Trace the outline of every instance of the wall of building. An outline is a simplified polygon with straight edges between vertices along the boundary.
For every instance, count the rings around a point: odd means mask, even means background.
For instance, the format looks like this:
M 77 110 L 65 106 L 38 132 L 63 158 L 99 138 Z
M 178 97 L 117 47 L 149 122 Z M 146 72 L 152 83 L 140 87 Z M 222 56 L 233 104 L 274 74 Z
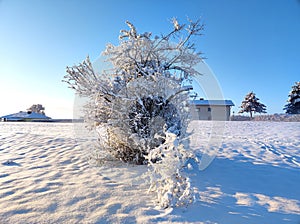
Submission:
M 198 120 L 229 120 L 230 118 L 230 106 L 221 106 L 209 105 L 211 106 L 201 105 L 202 106 L 197 105 L 192 113 L 192 115 L 193 119 Z

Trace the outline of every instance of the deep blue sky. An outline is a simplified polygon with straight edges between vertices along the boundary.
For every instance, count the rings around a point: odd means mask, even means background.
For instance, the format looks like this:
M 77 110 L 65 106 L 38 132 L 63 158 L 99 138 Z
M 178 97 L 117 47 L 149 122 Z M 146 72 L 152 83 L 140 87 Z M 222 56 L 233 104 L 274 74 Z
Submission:
M 207 63 L 213 71 L 219 82 L 226 99 L 231 99 L 237 105 L 232 109 L 237 112 L 243 98 L 250 91 L 254 91 L 262 103 L 266 104 L 268 113 L 281 113 L 292 85 L 300 79 L 300 0 L 192 0 L 178 1 L 174 0 L 154 1 L 133 0 L 129 1 L 114 0 L 90 1 L 53 0 L 49 1 L 35 0 L 0 0 L 0 116 L 26 109 L 33 104 L 42 103 L 46 108 L 46 114 L 55 118 L 72 118 L 72 109 L 74 101 L 74 93 L 61 80 L 65 74 L 65 66 L 80 63 L 88 54 L 93 61 L 98 57 L 108 41 L 117 45 L 118 41 L 119 30 L 127 28 L 124 22 L 128 20 L 135 24 L 139 32 L 149 31 L 156 34 L 166 33 L 172 29 L 171 18 L 175 17 L 182 23 L 186 22 L 186 18 L 196 19 L 201 18 L 205 26 L 204 35 L 196 39 L 197 49 L 203 52 Z

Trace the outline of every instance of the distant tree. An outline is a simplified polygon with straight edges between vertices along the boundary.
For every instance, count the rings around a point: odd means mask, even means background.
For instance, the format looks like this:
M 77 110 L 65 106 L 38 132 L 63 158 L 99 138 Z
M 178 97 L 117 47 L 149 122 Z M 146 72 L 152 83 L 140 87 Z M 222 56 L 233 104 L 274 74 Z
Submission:
M 296 85 L 292 86 L 292 90 L 290 91 L 288 101 L 287 99 L 288 104 L 285 105 L 284 110 L 286 110 L 286 113 L 291 114 L 300 114 L 300 82 L 295 82 L 295 84 Z
M 45 115 L 45 107 L 44 107 L 40 104 L 34 104 L 29 108 L 27 110 L 28 112 L 32 112 L 41 114 Z
M 240 107 L 242 109 L 238 112 L 240 113 L 244 113 L 245 112 L 250 113 L 250 117 L 252 118 L 253 116 L 253 112 L 256 113 L 266 113 L 266 106 L 263 104 L 259 102 L 259 97 L 258 99 L 252 91 L 245 96 L 244 102 L 243 100 L 242 103 Z

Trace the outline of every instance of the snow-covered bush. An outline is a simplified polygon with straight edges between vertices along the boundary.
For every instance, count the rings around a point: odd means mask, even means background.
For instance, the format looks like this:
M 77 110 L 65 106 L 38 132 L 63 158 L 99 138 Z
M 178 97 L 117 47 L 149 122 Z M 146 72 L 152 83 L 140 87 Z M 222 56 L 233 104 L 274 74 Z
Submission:
M 187 137 L 186 131 L 189 120 L 189 95 L 185 86 L 192 83 L 192 77 L 200 74 L 194 67 L 203 60 L 195 50 L 194 45 L 189 42 L 194 35 L 200 35 L 203 27 L 200 23 L 191 21 L 186 25 L 181 25 L 173 18 L 173 29 L 169 34 L 151 38 L 151 33 L 138 34 L 134 25 L 127 21 L 130 30 L 121 30 L 120 43 L 117 47 L 109 43 L 102 54 L 112 66 L 100 74 L 96 73 L 89 57 L 77 66 L 67 67 L 67 74 L 63 80 L 80 95 L 89 99 L 85 107 L 85 121 L 89 128 L 97 131 L 99 140 L 99 152 L 97 156 L 99 160 L 114 159 L 137 164 L 148 164 L 157 176 L 152 179 L 151 189 L 155 189 L 163 207 L 182 204 L 190 200 L 190 187 L 188 179 L 181 174 L 182 169 L 187 153 L 181 142 Z
M 164 208 L 176 206 L 185 206 L 195 201 L 196 195 L 194 190 L 191 185 L 189 177 L 182 172 L 183 167 L 187 165 L 186 163 L 187 159 L 193 157 L 185 148 L 186 143 L 187 139 L 179 139 L 176 135 L 172 133 L 168 133 L 166 137 L 166 141 L 164 143 L 152 150 L 150 152 L 147 157 L 150 164 L 148 173 L 150 177 L 151 187 L 150 185 L 149 191 L 156 191 L 158 196 L 157 201 L 160 206 Z

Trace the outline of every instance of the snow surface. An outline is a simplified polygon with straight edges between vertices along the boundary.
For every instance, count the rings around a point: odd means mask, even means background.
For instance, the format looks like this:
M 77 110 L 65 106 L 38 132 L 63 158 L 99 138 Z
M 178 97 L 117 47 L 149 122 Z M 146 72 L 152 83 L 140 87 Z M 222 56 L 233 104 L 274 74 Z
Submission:
M 195 129 L 191 149 L 196 150 L 199 156 L 206 152 L 214 159 L 206 168 L 201 171 L 197 169 L 196 161 L 191 161 L 186 169 L 190 176 L 192 184 L 199 189 L 199 197 L 197 202 L 186 208 L 171 208 L 163 210 L 156 207 L 152 199 L 154 195 L 147 192 L 148 186 L 143 174 L 147 171 L 147 167 L 118 164 L 113 167 L 106 166 L 100 167 L 90 166 L 86 158 L 92 145 L 87 139 L 73 139 L 78 137 L 73 124 L 49 123 L 0 123 L 0 223 L 199 223 L 250 224 L 264 223 L 281 224 L 285 223 L 296 224 L 300 223 L 300 123 L 262 122 L 234 122 L 218 123 L 218 128 L 212 128 L 215 123 L 210 121 L 196 121 L 191 124 L 190 129 Z M 222 140 L 218 145 L 214 139 Z

